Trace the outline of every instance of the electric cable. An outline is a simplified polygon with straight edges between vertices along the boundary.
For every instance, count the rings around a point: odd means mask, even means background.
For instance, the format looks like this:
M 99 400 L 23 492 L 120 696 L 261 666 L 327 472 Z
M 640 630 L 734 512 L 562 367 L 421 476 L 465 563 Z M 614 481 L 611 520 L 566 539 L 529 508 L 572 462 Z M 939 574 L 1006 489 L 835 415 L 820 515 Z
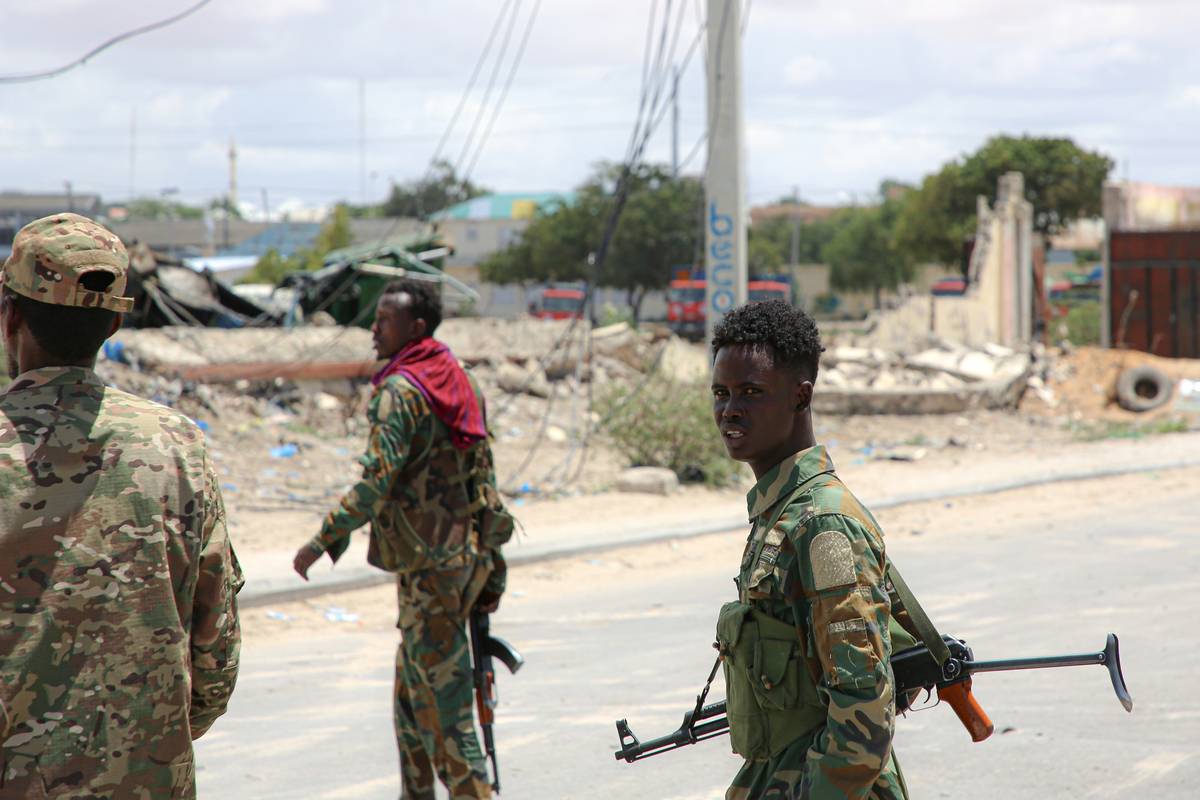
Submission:
M 417 205 L 418 219 L 424 219 L 426 214 L 421 197 L 421 186 L 431 178 L 442 150 L 452 134 L 461 113 L 474 87 L 483 66 L 487 61 L 496 38 L 514 0 L 505 0 L 497 15 L 487 39 L 460 98 L 457 106 L 440 138 L 427 167 L 423 175 L 414 186 Z M 404 218 L 397 216 L 392 223 L 377 240 L 376 247 L 382 247 L 395 232 Z M 511 20 L 515 20 L 515 12 L 510 17 L 509 33 L 511 33 Z
M 521 63 L 541 4 L 541 0 L 535 0 L 532 11 L 527 21 L 524 32 L 500 95 L 493 109 L 492 114 L 471 160 L 460 179 L 464 184 L 468 182 L 491 134 L 494 125 L 500 113 L 519 67 Z
M 62 66 L 42 71 L 12 75 L 0 75 L 0 83 L 19 83 L 36 81 L 55 77 L 82 65 L 92 58 L 121 42 L 171 25 L 191 15 L 210 3 L 212 0 L 200 0 L 200 1 L 175 15 L 123 33 L 106 40 L 79 58 Z
M 454 164 L 454 174 L 460 174 L 487 109 L 490 98 L 504 61 L 521 6 L 523 0 L 515 0 L 513 11 L 509 14 L 508 24 L 504 34 L 499 52 L 494 63 L 476 115 L 471 127 L 468 132 L 459 155 Z
M 505 15 L 513 0 L 505 0 L 499 12 L 483 49 L 474 67 L 457 105 L 431 156 L 430 163 L 422 180 L 427 180 L 432 175 L 433 169 L 459 118 L 472 91 L 498 33 Z

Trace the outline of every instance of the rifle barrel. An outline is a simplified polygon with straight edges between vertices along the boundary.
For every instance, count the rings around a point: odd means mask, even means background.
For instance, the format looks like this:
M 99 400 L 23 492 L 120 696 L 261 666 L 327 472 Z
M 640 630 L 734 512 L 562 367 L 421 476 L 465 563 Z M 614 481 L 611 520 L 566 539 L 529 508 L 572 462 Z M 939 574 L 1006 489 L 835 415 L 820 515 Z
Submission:
M 974 661 L 964 662 L 964 671 L 973 673 L 978 672 L 1004 671 L 1087 665 L 1093 664 L 1100 665 L 1105 664 L 1105 652 L 1084 654 L 983 661 Z

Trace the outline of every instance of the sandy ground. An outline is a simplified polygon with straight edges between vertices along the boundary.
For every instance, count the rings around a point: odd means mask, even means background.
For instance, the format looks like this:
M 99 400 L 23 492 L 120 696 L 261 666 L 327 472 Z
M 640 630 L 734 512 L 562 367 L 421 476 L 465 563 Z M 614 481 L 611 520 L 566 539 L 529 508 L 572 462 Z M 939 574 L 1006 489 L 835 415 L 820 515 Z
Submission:
M 1200 503 L 1200 468 L 1127 476 L 1116 481 L 1107 479 L 1040 486 L 1018 491 L 946 501 L 912 504 L 876 512 L 894 558 L 905 540 L 921 537 L 970 537 L 973 531 L 990 527 L 998 519 L 1004 519 L 1004 533 L 1014 536 L 1036 536 L 1053 529 L 1054 523 L 1043 523 L 1045 507 L 1053 506 L 1057 518 L 1082 515 L 1112 500 L 1114 487 L 1119 485 L 1120 493 L 1151 509 L 1156 500 L 1191 495 Z M 718 534 L 612 551 L 595 556 L 563 559 L 512 568 L 505 611 L 516 611 L 528 601 L 549 600 L 562 590 L 587 591 L 619 584 L 647 571 L 686 575 L 692 564 L 723 558 L 735 569 L 745 539 L 736 535 Z M 302 636 L 315 629 L 329 629 L 351 634 L 357 631 L 391 629 L 395 624 L 395 590 L 390 584 L 360 590 L 330 594 L 309 600 L 278 604 L 244 613 L 242 622 L 245 637 L 270 639 Z M 327 618 L 330 608 L 355 617 L 350 621 Z
M 981 659 L 1094 651 L 1115 630 L 1135 710 L 1128 715 L 1115 699 L 1105 672 L 1094 667 L 980 675 L 973 691 L 996 724 L 996 734 L 975 745 L 945 706 L 898 719 L 896 746 L 914 797 L 1191 798 L 1200 777 L 1200 710 L 1192 686 L 1200 645 L 1179 624 L 1200 614 L 1194 586 L 1200 550 L 1194 511 L 1200 498 L 1200 468 L 1040 487 L 949 502 L 919 504 L 879 511 L 891 554 L 940 628 L 968 639 Z M 729 596 L 745 532 L 739 531 L 514 567 L 509 592 L 492 628 L 520 648 L 528 661 L 518 676 L 501 675 L 497 737 L 506 798 L 718 800 L 739 763 L 721 738 L 632 765 L 614 761 L 614 720 L 624 716 L 645 739 L 675 729 L 712 663 L 711 637 L 715 610 Z M 396 797 L 398 785 L 389 703 L 397 637 L 390 586 L 245 611 L 242 673 L 228 714 L 196 745 L 200 795 L 279 800 L 382 800 Z M 724 696 L 719 675 L 711 697 Z

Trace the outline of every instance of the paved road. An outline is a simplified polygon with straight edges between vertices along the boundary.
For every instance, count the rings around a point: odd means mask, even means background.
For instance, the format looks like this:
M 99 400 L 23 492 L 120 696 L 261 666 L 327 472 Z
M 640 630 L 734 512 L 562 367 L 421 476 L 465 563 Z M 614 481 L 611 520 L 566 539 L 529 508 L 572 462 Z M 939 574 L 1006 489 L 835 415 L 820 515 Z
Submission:
M 1082 513 L 1049 513 L 1036 522 L 1019 495 L 999 495 L 964 529 L 952 507 L 930 519 L 925 535 L 895 537 L 888 548 L 942 629 L 968 639 L 981 659 L 1099 650 L 1109 629 L 1120 633 L 1126 675 L 1137 705 L 1132 716 L 1121 710 L 1100 667 L 978 676 L 975 692 L 996 723 L 998 733 L 985 743 L 973 745 L 947 707 L 924 711 L 900 720 L 897 747 L 915 798 L 1190 798 L 1200 784 L 1200 642 L 1193 631 L 1200 616 L 1200 490 L 1179 490 L 1160 496 L 1126 492 L 1123 480 L 1108 480 L 1101 500 Z M 512 575 L 514 594 L 494 623 L 494 631 L 520 645 L 529 662 L 518 678 L 502 679 L 501 762 L 507 798 L 648 798 L 676 800 L 719 798 L 737 763 L 720 739 L 632 765 L 614 762 L 614 719 L 625 715 L 643 738 L 674 728 L 711 664 L 711 639 L 716 607 L 728 596 L 742 535 L 732 534 L 523 568 Z M 242 677 L 229 715 L 197 746 L 201 797 L 272 798 L 395 798 L 399 792 L 388 708 L 396 633 L 377 623 L 353 627 L 324 624 L 246 643 Z M 386 588 L 357 592 L 358 609 L 371 621 L 394 614 L 394 601 Z

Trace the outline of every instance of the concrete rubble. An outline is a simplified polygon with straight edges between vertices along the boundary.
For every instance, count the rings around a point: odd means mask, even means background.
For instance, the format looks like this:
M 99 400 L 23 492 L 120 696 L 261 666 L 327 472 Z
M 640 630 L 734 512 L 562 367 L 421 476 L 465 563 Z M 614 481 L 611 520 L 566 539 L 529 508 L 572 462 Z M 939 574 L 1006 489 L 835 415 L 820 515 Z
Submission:
M 520 319 L 455 318 L 444 321 L 437 334 L 472 371 L 489 395 L 526 396 L 535 401 L 571 398 L 589 381 L 598 386 L 639 383 L 649 372 L 659 372 L 679 381 L 704 381 L 710 365 L 704 347 L 688 343 L 653 325 L 635 329 L 624 323 L 588 330 L 585 322 Z M 816 410 L 836 414 L 903 414 L 958 413 L 975 408 L 1012 408 L 1033 378 L 1033 391 L 1046 393 L 1045 382 L 1033 372 L 1032 355 L 993 345 L 972 349 L 925 336 L 923 340 L 909 338 L 900 349 L 890 349 L 871 341 L 830 346 L 823 359 Z M 356 328 L 306 327 L 289 330 L 177 328 L 120 331 L 109 349 L 118 360 L 155 375 L 204 383 L 285 379 L 335 399 L 346 394 L 345 379 L 363 379 L 375 369 L 369 331 Z
M 617 491 L 632 493 L 643 493 L 667 496 L 675 492 L 679 487 L 679 480 L 675 473 L 669 469 L 658 467 L 634 467 L 623 472 L 617 479 L 616 485 Z
M 817 393 L 814 408 L 820 412 L 838 414 L 940 414 L 959 413 L 976 408 L 993 409 L 1015 407 L 1026 387 L 1033 363 L 1031 355 L 994 345 L 976 349 L 934 340 L 928 346 L 908 352 L 872 347 L 846 345 L 833 347 L 824 356 L 820 379 L 822 390 Z

